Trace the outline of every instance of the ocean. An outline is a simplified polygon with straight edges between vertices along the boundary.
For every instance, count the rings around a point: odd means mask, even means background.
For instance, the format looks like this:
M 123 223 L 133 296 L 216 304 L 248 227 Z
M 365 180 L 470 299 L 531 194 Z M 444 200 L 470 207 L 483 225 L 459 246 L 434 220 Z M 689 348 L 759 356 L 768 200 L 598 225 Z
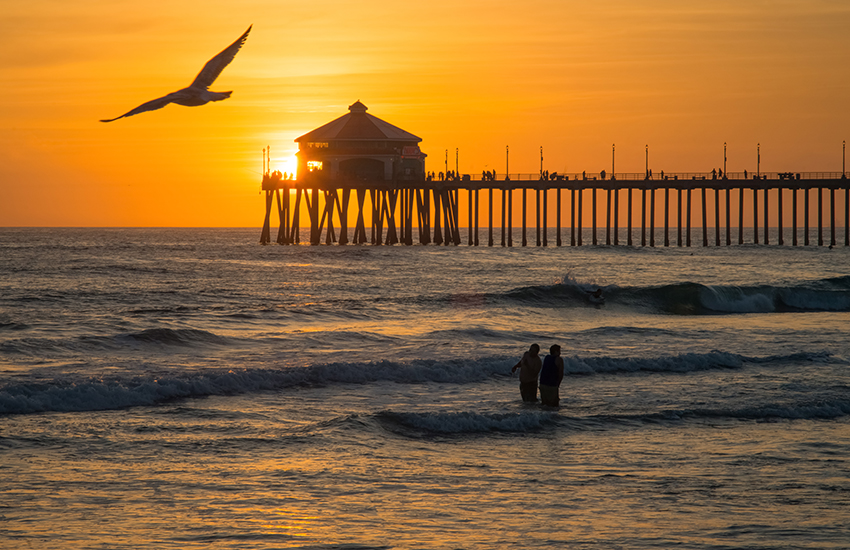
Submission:
M 850 548 L 850 248 L 802 246 L 661 247 L 259 246 L 260 229 L 6 229 L 0 229 L 0 547 L 51 549 L 277 548 L 336 549 L 648 548 L 735 549 Z M 532 343 L 561 346 L 566 368 L 559 410 L 522 402 L 511 368 Z M 604 304 L 588 296 L 601 287 Z

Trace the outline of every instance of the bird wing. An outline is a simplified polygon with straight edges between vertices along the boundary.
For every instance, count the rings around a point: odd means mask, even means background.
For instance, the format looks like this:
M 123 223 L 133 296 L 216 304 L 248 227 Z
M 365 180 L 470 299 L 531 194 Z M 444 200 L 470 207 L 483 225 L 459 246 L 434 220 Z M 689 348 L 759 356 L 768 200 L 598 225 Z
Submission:
M 111 119 L 101 119 L 100 122 L 109 122 L 148 111 L 160 109 L 182 96 L 181 91 L 171 93 L 159 98 L 147 102 L 118 117 Z
M 245 42 L 252 27 L 252 24 L 241 37 L 217 55 L 208 61 L 189 87 L 199 87 L 206 89 L 211 85 L 224 69 L 234 58 L 237 53 Z

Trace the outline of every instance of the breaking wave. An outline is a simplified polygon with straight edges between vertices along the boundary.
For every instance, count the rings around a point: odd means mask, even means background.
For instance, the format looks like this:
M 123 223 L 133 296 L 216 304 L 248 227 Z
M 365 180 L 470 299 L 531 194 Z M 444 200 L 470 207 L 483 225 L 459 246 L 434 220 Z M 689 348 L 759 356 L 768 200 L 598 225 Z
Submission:
M 600 415 L 580 417 L 571 415 L 568 399 L 559 410 L 546 410 L 539 408 L 511 413 L 446 412 L 425 412 L 419 413 L 383 411 L 376 415 L 377 422 L 390 432 L 409 437 L 468 435 L 500 433 L 506 434 L 535 432 L 548 429 L 591 430 L 602 430 L 621 427 L 631 428 L 637 425 L 655 425 L 662 423 L 709 420 L 753 421 L 804 420 L 830 420 L 850 415 L 850 402 L 837 400 L 817 402 L 783 403 L 769 403 L 736 409 L 674 410 L 637 415 L 625 414 Z
M 334 363 L 276 369 L 263 369 L 187 371 L 164 376 L 117 376 L 110 378 L 71 378 L 46 381 L 10 382 L 0 386 L 0 414 L 23 414 L 53 411 L 72 412 L 117 409 L 138 406 L 151 406 L 177 399 L 213 396 L 222 396 L 280 390 L 293 387 L 318 387 L 346 384 L 362 384 L 385 381 L 407 384 L 436 383 L 473 384 L 489 378 L 507 378 L 516 356 L 472 359 L 430 360 L 403 362 L 384 361 L 363 363 Z M 684 373 L 716 369 L 737 369 L 748 363 L 784 362 L 790 357 L 752 358 L 721 352 L 703 354 L 686 354 L 653 358 L 565 357 L 565 369 L 568 375 L 585 375 L 648 372 Z M 794 361 L 822 361 L 828 356 L 823 353 L 799 353 L 793 356 Z
M 558 284 L 522 287 L 491 297 L 549 307 L 600 307 L 603 303 L 607 306 L 621 306 L 653 310 L 669 314 L 690 315 L 823 311 L 850 312 L 850 276 L 818 280 L 791 286 L 758 285 L 754 286 L 716 285 L 706 285 L 688 282 L 668 285 L 640 287 L 600 286 L 578 281 L 567 275 Z M 603 299 L 598 299 L 591 294 L 601 288 Z

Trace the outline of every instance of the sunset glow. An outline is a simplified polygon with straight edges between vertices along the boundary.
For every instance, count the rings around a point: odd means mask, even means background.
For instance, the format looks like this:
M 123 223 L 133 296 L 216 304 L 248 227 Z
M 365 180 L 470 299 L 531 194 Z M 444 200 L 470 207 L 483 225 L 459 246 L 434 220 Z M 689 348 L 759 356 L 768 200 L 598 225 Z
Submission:
M 637 4 L 623 0 L 596 2 L 536 0 L 520 3 L 486 1 L 397 4 L 331 1 L 313 5 L 252 0 L 236 5 L 222 1 L 168 3 L 112 2 L 58 3 L 37 0 L 5 6 L 2 21 L 0 176 L 0 224 L 7 226 L 260 226 L 264 201 L 257 193 L 263 168 L 263 148 L 271 147 L 271 170 L 294 172 L 295 138 L 340 116 L 359 98 L 371 113 L 421 137 L 427 171 L 441 171 L 447 150 L 462 174 L 506 170 L 505 146 L 510 146 L 510 172 L 536 173 L 542 146 L 545 170 L 564 172 L 597 171 L 611 167 L 611 144 L 616 144 L 617 172 L 643 172 L 647 144 L 650 167 L 657 171 L 708 171 L 723 164 L 723 144 L 727 142 L 730 171 L 755 170 L 757 144 L 761 145 L 761 168 L 770 171 L 840 171 L 843 140 L 848 138 L 850 78 L 844 69 L 850 60 L 850 5 L 828 0 L 699 3 L 653 0 Z M 193 108 L 174 105 L 103 125 L 97 120 L 117 116 L 141 103 L 188 85 L 206 61 L 254 24 L 253 30 L 240 52 L 211 89 L 234 92 L 230 99 Z
M 849 547 L 850 464 L 850 108 L 850 0 L 360 0 L 20 0 L 3 2 L 0 39 L 0 548 L 103 549 L 608 549 L 799 549 Z

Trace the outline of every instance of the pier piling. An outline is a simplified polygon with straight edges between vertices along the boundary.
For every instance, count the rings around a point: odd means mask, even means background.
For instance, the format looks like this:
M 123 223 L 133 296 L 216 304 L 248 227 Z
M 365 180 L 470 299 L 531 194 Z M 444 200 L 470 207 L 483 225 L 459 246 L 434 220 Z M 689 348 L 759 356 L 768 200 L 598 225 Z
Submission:
M 598 192 L 605 191 L 605 245 L 620 246 L 621 217 L 625 218 L 626 246 L 634 246 L 634 192 L 640 190 L 640 246 L 656 247 L 656 221 L 662 221 L 664 247 L 670 247 L 670 223 L 676 223 L 676 245 L 691 247 L 693 193 L 696 189 L 701 212 L 702 246 L 709 246 L 709 190 L 713 190 L 714 247 L 723 245 L 722 224 L 726 227 L 725 246 L 732 246 L 732 214 L 737 209 L 737 244 L 744 244 L 744 212 L 752 208 L 752 243 L 771 245 L 771 231 L 776 230 L 775 244 L 785 245 L 786 193 L 790 193 L 791 246 L 799 246 L 799 230 L 803 231 L 802 245 L 810 246 L 810 214 L 817 215 L 817 246 L 838 245 L 840 223 L 844 224 L 844 245 L 850 246 L 850 181 L 839 173 L 785 174 L 759 174 L 751 179 L 720 179 L 684 174 L 651 181 L 647 175 L 617 174 L 615 178 L 592 178 L 570 175 L 545 178 L 520 175 L 500 180 L 463 177 L 438 181 L 366 181 L 308 175 L 303 181 L 282 179 L 268 174 L 264 175 L 265 210 L 260 243 L 271 243 L 272 209 L 277 210 L 274 219 L 279 225 L 275 242 L 282 245 L 300 244 L 301 209 L 308 215 L 310 244 L 355 244 L 394 245 L 461 244 L 459 191 L 466 190 L 467 246 L 479 246 L 480 191 L 487 190 L 487 246 L 495 246 L 494 210 L 497 190 L 501 192 L 501 247 L 513 247 L 513 192 L 521 193 L 521 246 L 528 246 L 528 191 L 535 192 L 535 206 L 532 212 L 537 246 L 549 246 L 549 224 L 555 227 L 555 246 L 563 246 L 564 213 L 569 214 L 569 246 L 583 246 L 583 203 L 587 192 L 591 200 L 590 242 L 599 245 Z M 663 192 L 663 220 L 656 220 L 656 191 Z M 672 219 L 670 191 L 676 192 L 676 216 Z M 357 208 L 354 227 L 348 225 L 350 208 Z M 626 214 L 620 211 L 620 193 L 625 192 Z M 554 193 L 554 213 L 550 213 L 550 192 Z M 371 219 L 369 239 L 365 220 L 367 213 Z M 752 207 L 746 203 L 747 191 L 752 191 Z M 731 196 L 738 189 L 737 205 L 732 205 Z M 829 223 L 829 237 L 824 235 L 824 224 Z M 802 205 L 802 228 L 797 222 Z M 816 204 L 810 200 L 812 192 L 816 194 Z M 414 239 L 414 224 L 420 238 Z M 844 208 L 840 208 L 842 192 Z

